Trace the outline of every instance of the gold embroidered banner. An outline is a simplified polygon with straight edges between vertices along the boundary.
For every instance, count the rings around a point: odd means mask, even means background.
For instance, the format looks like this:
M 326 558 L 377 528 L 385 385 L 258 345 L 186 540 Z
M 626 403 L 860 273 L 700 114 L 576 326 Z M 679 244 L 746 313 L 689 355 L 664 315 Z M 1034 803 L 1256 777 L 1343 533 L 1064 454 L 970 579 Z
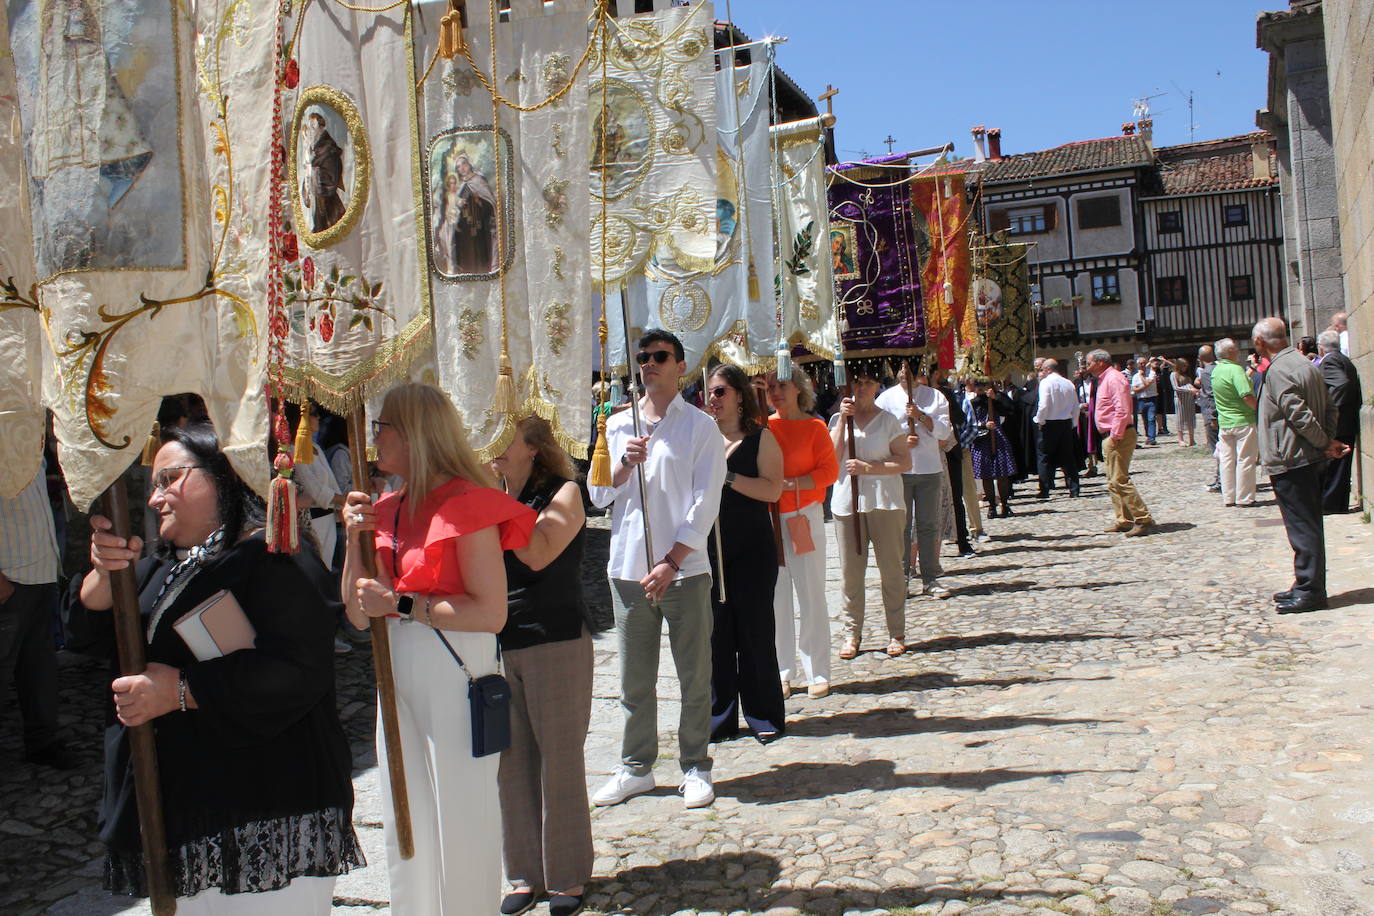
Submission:
M 490 458 L 509 445 L 517 419 L 534 413 L 549 419 L 562 446 L 576 456 L 585 456 L 590 427 L 589 375 L 594 318 L 587 306 L 590 293 L 587 176 L 590 164 L 589 124 L 582 108 L 590 66 L 588 14 L 592 8 L 585 0 L 518 0 L 510 5 L 508 20 L 492 23 L 487 0 L 468 3 L 467 56 L 437 60 L 422 87 L 419 135 L 424 166 L 425 241 L 435 312 L 436 362 L 441 385 L 460 408 L 475 448 Z M 445 1 L 417 5 L 415 45 L 421 65 L 434 58 Z M 494 404 L 504 339 L 515 383 L 517 410 L 507 415 Z M 485 80 L 503 97 L 498 111 Z M 495 73 L 492 64 L 491 30 L 496 32 Z
M 8 334 L 14 335 L 23 366 L 6 367 L 7 378 L 32 378 L 33 340 L 14 329 L 32 313 L 43 317 L 44 401 L 53 410 L 63 468 L 73 500 L 83 509 L 140 454 L 163 395 L 190 390 L 202 394 L 236 470 L 251 484 L 265 492 L 268 472 L 262 451 L 265 417 L 261 325 L 266 257 L 266 171 L 269 154 L 276 7 L 211 3 L 189 8 L 172 0 L 135 0 L 118 6 L 86 0 L 19 0 L 8 5 L 0 56 L 11 90 L 0 94 L 19 135 L 0 147 L 7 196 L 0 208 L 30 231 L 30 245 L 9 244 L 15 221 L 7 218 L 3 275 L 16 278 L 0 295 Z M 32 405 L 6 415 L 0 438 L 34 454 Z M 7 469 L 0 490 L 8 490 L 28 466 Z
M 286 253 L 281 283 L 291 327 L 286 354 L 288 389 L 295 398 L 311 397 L 335 412 L 346 413 L 402 376 L 411 361 L 426 349 L 431 335 L 429 287 L 424 281 L 422 171 L 416 135 L 412 7 L 407 4 L 382 12 L 354 10 L 333 3 L 319 2 L 306 5 L 294 54 L 299 67 L 299 86 L 283 96 L 282 117 L 287 166 L 287 217 L 299 242 L 297 258 Z
M 778 160 L 777 171 L 781 237 L 784 241 L 779 264 L 784 338 L 794 346 L 831 360 L 838 349 L 834 301 L 834 270 L 838 255 L 827 230 L 829 224 L 823 135 L 819 118 L 780 126 L 774 129 Z
M 600 46 L 591 58 L 587 108 L 591 122 L 592 278 L 599 289 L 604 251 L 606 285 L 613 288 L 642 269 L 655 250 L 689 269 L 711 270 L 717 253 L 716 105 L 713 4 L 704 2 L 613 20 L 604 68 Z M 603 185 L 606 214 L 602 219 Z

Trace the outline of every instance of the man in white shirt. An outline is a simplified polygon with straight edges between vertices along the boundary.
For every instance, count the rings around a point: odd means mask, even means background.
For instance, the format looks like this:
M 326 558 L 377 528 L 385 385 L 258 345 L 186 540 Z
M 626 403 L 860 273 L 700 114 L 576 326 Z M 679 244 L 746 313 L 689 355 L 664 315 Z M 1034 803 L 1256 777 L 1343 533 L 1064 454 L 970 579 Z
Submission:
M 58 737 L 58 667 L 51 627 L 60 570 L 60 556 L 51 508 L 46 491 L 46 478 L 41 466 L 33 480 L 12 499 L 0 498 L 0 696 L 14 683 L 24 724 L 25 759 L 59 769 L 71 769 L 78 763 Z
M 1346 312 L 1340 311 L 1332 315 L 1328 329 L 1337 333 L 1339 341 L 1339 351 L 1346 356 L 1350 356 L 1349 347 L 1348 316 Z
M 1046 499 L 1053 484 L 1056 469 L 1063 468 L 1071 499 L 1079 497 L 1078 460 L 1075 445 L 1074 427 L 1080 408 L 1077 392 L 1072 382 L 1058 372 L 1058 362 L 1053 359 L 1045 359 L 1039 369 L 1038 408 L 1033 418 L 1040 430 L 1038 454 L 1040 497 Z
M 706 546 L 718 512 L 726 472 L 724 444 L 714 420 L 682 399 L 678 385 L 687 368 L 681 343 L 671 332 L 653 329 L 642 336 L 635 355 L 645 392 L 639 403 L 646 434 L 635 436 L 633 410 L 612 415 L 607 425 L 607 445 L 615 467 L 612 487 L 589 486 L 590 499 L 601 508 L 614 503 L 608 567 L 619 647 L 622 699 L 625 718 L 621 765 L 592 797 L 595 805 L 614 805 L 655 788 L 653 769 L 658 750 L 656 682 L 662 626 L 665 619 L 682 695 L 678 733 L 683 780 L 680 789 L 687 807 L 702 807 L 714 801 L 709 752 L 712 612 L 709 600 L 711 578 Z
M 1136 418 L 1137 425 L 1144 419 L 1147 445 L 1156 446 L 1157 430 L 1158 374 L 1150 367 L 1146 358 L 1140 357 L 1137 361 L 1137 368 L 1131 378 L 1131 393 L 1135 403 L 1137 413 Z
M 941 441 L 948 440 L 953 436 L 948 403 L 944 396 L 918 379 L 915 388 L 911 387 L 911 366 L 904 366 L 899 383 L 883 391 L 876 399 L 877 406 L 897 418 L 908 433 L 911 464 L 902 474 L 904 507 L 906 511 L 903 563 L 909 577 L 910 573 L 913 532 L 915 527 L 919 571 L 922 584 L 920 593 L 939 598 L 949 597 L 949 590 L 938 581 L 942 571 L 939 554 L 941 541 L 940 518 L 942 495 L 942 474 L 947 473 Z

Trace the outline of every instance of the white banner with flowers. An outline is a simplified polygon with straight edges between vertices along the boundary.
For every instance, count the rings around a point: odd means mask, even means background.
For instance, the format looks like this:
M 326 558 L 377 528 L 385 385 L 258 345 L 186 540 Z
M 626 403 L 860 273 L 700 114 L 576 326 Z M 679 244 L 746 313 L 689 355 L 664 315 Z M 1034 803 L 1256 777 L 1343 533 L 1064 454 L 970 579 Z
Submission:
M 423 280 L 422 209 L 419 202 L 421 169 L 416 143 L 412 9 L 408 3 L 380 13 L 322 2 L 305 5 L 290 63 L 292 91 L 284 94 L 282 108 L 283 144 L 286 151 L 286 243 L 283 247 L 282 295 L 289 326 L 285 339 L 285 377 L 290 398 L 310 398 L 336 412 L 347 413 L 399 377 L 430 341 L 429 288 Z

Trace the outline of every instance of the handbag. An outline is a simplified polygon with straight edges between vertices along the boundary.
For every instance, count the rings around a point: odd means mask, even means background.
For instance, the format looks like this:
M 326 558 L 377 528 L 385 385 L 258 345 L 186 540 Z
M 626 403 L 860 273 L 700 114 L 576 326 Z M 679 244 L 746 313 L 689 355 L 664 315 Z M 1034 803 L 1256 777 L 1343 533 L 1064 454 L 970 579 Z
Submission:
M 511 690 L 507 681 L 499 672 L 474 679 L 458 654 L 441 631 L 435 628 L 435 634 L 462 670 L 469 682 L 468 698 L 470 710 L 473 757 L 478 758 L 502 752 L 510 746 L 511 736 L 510 714 Z M 497 651 L 498 665 L 500 658 L 500 648 L 498 642 Z
M 799 494 L 799 486 L 794 484 L 795 491 L 798 495 L 798 512 L 786 519 L 786 526 L 793 553 L 798 556 L 807 554 L 815 550 L 815 545 L 811 535 L 809 519 L 800 513 Z

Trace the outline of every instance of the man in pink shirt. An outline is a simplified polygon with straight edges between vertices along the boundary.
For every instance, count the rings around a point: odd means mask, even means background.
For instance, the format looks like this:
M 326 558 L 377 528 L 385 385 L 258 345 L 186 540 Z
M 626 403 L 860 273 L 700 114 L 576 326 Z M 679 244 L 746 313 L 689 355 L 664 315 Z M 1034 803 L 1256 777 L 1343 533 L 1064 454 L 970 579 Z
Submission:
M 1136 446 L 1137 435 L 1134 426 L 1134 409 L 1129 382 L 1123 373 L 1112 366 L 1110 353 L 1097 348 L 1088 354 L 1088 369 L 1097 380 L 1093 420 L 1103 436 L 1103 451 L 1108 490 L 1112 499 L 1117 521 L 1105 531 L 1125 533 L 1127 537 L 1137 537 L 1149 533 L 1155 524 L 1148 510 L 1129 477 L 1129 465 Z

